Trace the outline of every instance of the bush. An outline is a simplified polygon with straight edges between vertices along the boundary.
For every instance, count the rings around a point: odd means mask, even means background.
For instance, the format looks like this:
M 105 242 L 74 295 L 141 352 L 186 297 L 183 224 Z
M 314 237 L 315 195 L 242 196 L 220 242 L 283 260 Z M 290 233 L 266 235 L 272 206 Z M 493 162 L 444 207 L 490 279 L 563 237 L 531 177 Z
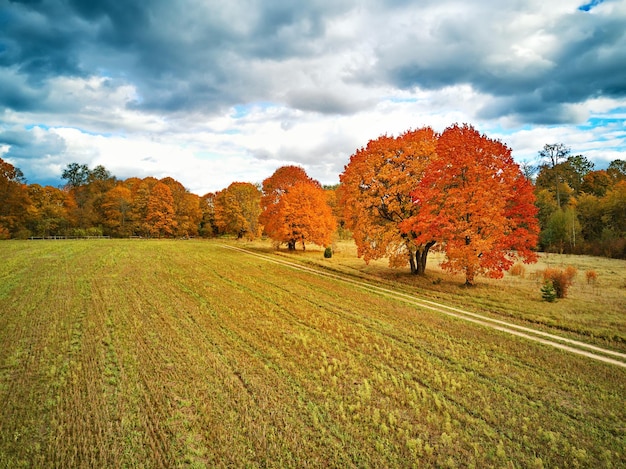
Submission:
M 332 254 L 332 249 L 329 245 L 329 247 L 326 247 L 324 253 L 324 258 L 331 258 L 333 253 Z
M 587 284 L 595 284 L 597 281 L 598 274 L 597 273 L 595 270 L 587 270 L 585 273 Z
M 510 275 L 515 276 L 519 276 L 522 278 L 526 277 L 525 276 L 525 272 L 526 270 L 523 264 L 519 263 L 517 263 L 511 267 L 509 271 Z
M 567 296 L 567 292 L 572 283 L 577 273 L 577 269 L 569 265 L 565 270 L 554 268 L 548 268 L 543 271 L 543 276 L 544 282 L 551 281 L 553 287 L 556 293 L 556 298 L 564 298 Z

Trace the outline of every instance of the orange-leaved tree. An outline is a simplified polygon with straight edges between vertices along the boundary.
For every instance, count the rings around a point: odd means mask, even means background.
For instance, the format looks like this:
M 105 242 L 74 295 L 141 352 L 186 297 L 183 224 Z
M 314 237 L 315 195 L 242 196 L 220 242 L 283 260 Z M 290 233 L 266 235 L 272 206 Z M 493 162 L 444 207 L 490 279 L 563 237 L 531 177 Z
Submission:
M 343 207 L 345 223 L 352 232 L 357 246 L 359 257 L 363 257 L 366 262 L 387 256 L 391 267 L 401 267 L 409 264 L 412 273 L 424 274 L 428 252 L 436 241 L 436 236 L 416 225 L 404 231 L 400 229 L 400 224 L 416 214 L 420 207 L 414 203 L 410 194 L 422 178 L 429 165 L 436 157 L 437 134 L 429 127 L 408 131 L 395 138 L 383 136 L 369 142 L 366 148 L 360 149 L 353 155 L 340 178 L 341 184 L 339 191 L 340 203 Z
M 286 243 L 290 249 L 295 249 L 296 243 L 301 243 L 304 251 L 307 242 L 322 246 L 327 246 L 331 244 L 332 236 L 336 226 L 336 220 L 328 203 L 325 191 L 318 185 L 307 182 L 298 182 L 287 191 L 281 198 L 279 214 L 280 214 L 280 229 L 273 240 Z
M 195 236 L 197 235 L 202 216 L 199 197 L 195 194 L 190 193 L 180 182 L 170 177 L 167 177 L 160 180 L 161 182 L 169 187 L 172 194 L 176 225 L 176 236 L 182 237 Z
M 113 236 L 129 236 L 131 233 L 130 215 L 132 210 L 132 195 L 131 190 L 122 183 L 118 183 L 117 185 L 105 193 L 102 202 L 102 208 L 104 216 L 103 223 Z
M 30 205 L 27 188 L 23 174 L 20 169 L 15 167 L 9 163 L 0 158 L 0 238 L 8 238 L 23 229 L 26 219 L 27 211 Z
M 303 248 L 306 242 L 323 245 L 329 243 L 335 225 L 328 232 L 328 218 L 334 223 L 334 218 L 326 201 L 324 192 L 319 183 L 308 176 L 303 168 L 296 166 L 284 166 L 277 169 L 272 176 L 263 181 L 261 203 L 262 212 L 260 218 L 266 234 L 278 244 L 286 243 L 290 250 L 294 250 L 297 242 L 302 242 Z M 297 233 L 287 226 L 303 225 L 308 224 L 307 233 Z M 301 197 L 313 197 L 308 206 L 306 202 L 294 200 L 299 196 L 288 196 L 294 190 Z M 320 226 L 312 225 L 317 222 Z M 314 216 L 316 212 L 320 217 Z M 324 235 L 319 234 L 324 231 Z
M 55 187 L 49 186 L 42 187 L 38 184 L 32 184 L 28 186 L 28 192 L 31 202 L 31 206 L 28 211 L 28 227 L 32 235 L 45 237 L 66 235 L 71 223 L 69 214 L 73 211 L 75 203 L 73 196 L 67 191 Z
M 465 273 L 465 285 L 473 285 L 476 275 L 484 275 L 493 278 L 501 278 L 504 271 L 512 266 L 515 259 L 520 258 L 526 262 L 536 262 L 535 247 L 537 243 L 539 230 L 532 186 L 512 158 L 510 149 L 500 142 L 486 137 L 468 125 L 453 125 L 445 130 L 439 138 L 436 151 L 438 158 L 432 162 L 427 173 L 412 194 L 414 202 L 420 208 L 417 214 L 404 222 L 402 226 L 405 231 L 417 229 L 429 232 L 440 243 L 438 247 L 446 253 L 446 259 L 441 266 L 448 271 Z
M 177 224 L 175 218 L 174 200 L 170 188 L 165 184 L 161 182 L 157 182 L 152 189 L 147 202 L 146 222 L 148 226 L 148 230 L 151 236 L 162 237 L 169 237 L 174 236 Z
M 238 239 L 245 237 L 252 240 L 260 234 L 259 216 L 261 211 L 260 206 L 260 198 L 261 194 L 258 188 L 254 184 L 243 182 L 235 182 L 230 184 L 227 188 L 217 193 L 213 201 L 214 207 L 214 222 L 219 233 L 236 235 Z

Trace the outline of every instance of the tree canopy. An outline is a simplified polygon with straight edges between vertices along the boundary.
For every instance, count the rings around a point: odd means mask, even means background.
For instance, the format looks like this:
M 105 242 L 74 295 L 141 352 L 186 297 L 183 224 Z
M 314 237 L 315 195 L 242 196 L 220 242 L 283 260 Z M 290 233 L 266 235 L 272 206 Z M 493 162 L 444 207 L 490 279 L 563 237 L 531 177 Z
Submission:
M 401 224 L 402 230 L 427 233 L 439 242 L 439 248 L 447 256 L 441 267 L 451 272 L 464 272 L 467 285 L 473 285 L 476 274 L 500 278 L 518 257 L 527 262 L 536 261 L 536 255 L 533 249 L 537 243 L 538 228 L 533 187 L 512 158 L 510 149 L 500 142 L 486 137 L 468 125 L 453 125 L 445 130 L 438 139 L 436 149 L 437 157 L 431 162 L 426 173 L 411 193 L 414 204 L 420 207 L 416 214 Z
M 286 243 L 289 250 L 295 250 L 297 241 L 301 243 L 303 250 L 307 242 L 322 245 L 330 243 L 332 234 L 336 226 L 336 222 L 324 191 L 318 182 L 310 178 L 302 168 L 295 166 L 284 166 L 277 169 L 273 175 L 263 181 L 261 202 L 262 212 L 260 218 L 266 234 L 278 244 Z
M 429 250 L 435 243 L 437 239 L 417 226 L 404 231 L 400 227 L 404 221 L 416 215 L 421 206 L 414 203 L 410 194 L 436 157 L 437 134 L 429 127 L 419 129 L 408 131 L 397 137 L 382 136 L 369 142 L 366 147 L 358 150 L 351 158 L 340 177 L 341 185 L 339 191 L 340 203 L 344 208 L 344 218 L 348 227 L 353 233 L 359 254 L 367 263 L 371 260 L 385 257 L 389 259 L 390 266 L 399 267 L 409 264 L 412 273 L 423 275 Z
M 260 210 L 260 191 L 256 186 L 250 183 L 238 182 L 234 182 L 225 189 L 217 193 L 214 199 L 214 205 L 215 225 L 219 234 L 231 234 L 239 238 L 253 239 L 260 235 L 261 229 L 259 222 Z

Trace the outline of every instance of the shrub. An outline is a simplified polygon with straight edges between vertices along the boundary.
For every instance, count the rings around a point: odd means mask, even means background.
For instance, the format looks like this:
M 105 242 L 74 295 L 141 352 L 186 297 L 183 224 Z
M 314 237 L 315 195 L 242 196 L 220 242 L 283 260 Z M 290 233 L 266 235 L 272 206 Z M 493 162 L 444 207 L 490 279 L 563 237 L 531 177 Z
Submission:
M 587 284 L 595 284 L 597 280 L 597 272 L 594 270 L 587 270 L 585 273 Z
M 567 296 L 567 292 L 573 281 L 573 280 L 577 273 L 577 269 L 569 265 L 565 270 L 554 268 L 548 268 L 543 271 L 543 276 L 544 282 L 550 280 L 558 298 L 564 298 Z
M 332 254 L 332 249 L 329 245 L 329 247 L 326 247 L 324 253 L 324 258 L 331 258 L 333 253 Z
M 541 289 L 542 295 L 543 300 L 550 302 L 554 302 L 557 296 L 552 281 L 548 279 L 544 283 Z
M 523 278 L 525 277 L 525 272 L 526 270 L 523 264 L 519 263 L 516 263 L 511 267 L 509 271 L 510 275 L 517 276 L 519 276 Z

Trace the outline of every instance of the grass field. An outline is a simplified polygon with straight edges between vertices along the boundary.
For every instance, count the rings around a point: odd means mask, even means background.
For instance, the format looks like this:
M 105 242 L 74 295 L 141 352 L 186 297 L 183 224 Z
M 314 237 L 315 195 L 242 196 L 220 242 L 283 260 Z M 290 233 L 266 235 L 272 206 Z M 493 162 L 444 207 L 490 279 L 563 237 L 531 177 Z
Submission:
M 388 269 L 386 260 L 373 261 L 368 265 L 356 257 L 356 248 L 352 242 L 341 242 L 336 247 L 337 252 L 332 259 L 324 259 L 319 252 L 306 252 L 288 253 L 289 258 L 296 258 L 357 277 L 386 282 L 398 289 L 463 307 L 469 306 L 477 311 L 520 323 L 540 328 L 616 350 L 626 352 L 626 261 L 588 256 L 540 254 L 538 263 L 522 266 L 525 271 L 522 276 L 505 275 L 504 279 L 494 279 L 478 278 L 476 286 L 469 289 L 464 286 L 464 277 L 460 275 L 455 276 L 442 272 L 438 265 L 444 259 L 440 253 L 432 253 L 429 257 L 426 278 L 409 275 L 408 269 Z M 564 269 L 568 266 L 574 267 L 578 272 L 566 298 L 553 303 L 543 302 L 540 290 L 543 282 L 542 271 L 548 267 Z M 249 247 L 262 252 L 272 252 L 264 243 L 251 243 Z M 587 283 L 585 272 L 595 270 L 598 276 L 595 282 Z
M 314 275 L 221 247 L 218 242 L 190 241 L 99 240 L 95 241 L 10 241 L 0 245 L 0 467 L 624 467 L 626 463 L 626 369 L 568 353 L 375 294 L 343 282 Z M 600 267 L 597 287 L 573 289 L 570 299 L 558 301 L 553 312 L 542 303 L 532 279 L 510 278 L 497 285 L 486 281 L 470 291 L 435 272 L 421 280 L 356 260 L 346 251 L 326 261 L 315 251 L 288 257 L 342 271 L 457 304 L 620 348 L 625 331 L 620 281 Z M 623 263 L 611 268 L 624 278 Z M 606 304 L 598 313 L 595 304 Z

